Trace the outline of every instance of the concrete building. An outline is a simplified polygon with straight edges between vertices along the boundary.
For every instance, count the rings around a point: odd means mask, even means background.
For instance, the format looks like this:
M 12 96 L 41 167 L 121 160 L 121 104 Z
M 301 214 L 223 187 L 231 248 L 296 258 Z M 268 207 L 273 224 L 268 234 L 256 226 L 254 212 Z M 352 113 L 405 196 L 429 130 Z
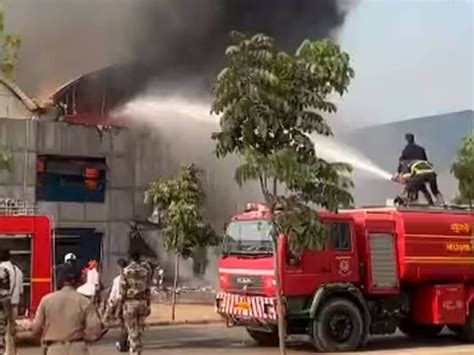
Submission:
M 0 74 L 0 148 L 8 150 L 11 154 L 11 164 L 13 167 L 12 171 L 0 171 L 0 197 L 15 197 L 24 199 L 31 203 L 35 203 L 35 177 L 34 172 L 35 163 L 36 139 L 35 135 L 36 129 L 36 123 L 32 120 L 43 120 L 47 121 L 54 120 L 60 115 L 60 110 L 50 103 L 39 103 L 33 100 L 18 87 L 15 83 L 4 76 Z
M 94 106 L 87 112 L 77 110 L 84 102 L 76 91 L 81 79 L 61 88 L 53 98 L 56 104 L 67 104 L 64 112 L 60 115 L 56 105 L 47 110 L 33 101 L 15 85 L 0 79 L 0 119 L 0 144 L 12 151 L 13 172 L 0 172 L 0 197 L 13 197 L 25 199 L 31 204 L 36 204 L 39 210 L 52 216 L 55 224 L 56 240 L 56 262 L 60 263 L 67 252 L 75 252 L 84 264 L 91 259 L 100 259 L 104 268 L 105 283 L 109 281 L 116 271 L 115 265 L 117 258 L 126 256 L 130 245 L 130 221 L 144 222 L 151 213 L 151 206 L 144 205 L 144 193 L 150 181 L 174 175 L 182 163 L 193 162 L 204 168 L 204 183 L 207 194 L 206 209 L 211 221 L 218 230 L 222 230 L 224 223 L 236 208 L 241 208 L 245 202 L 258 198 L 257 191 L 250 188 L 239 189 L 233 180 L 233 168 L 235 161 L 218 161 L 212 154 L 213 144 L 210 140 L 210 128 L 197 124 L 164 132 L 151 131 L 144 127 L 126 128 L 108 123 L 108 111 L 94 111 Z M 164 251 L 157 230 L 142 233 L 146 245 L 159 256 L 159 262 L 172 271 L 172 257 Z M 184 279 L 192 277 L 191 261 L 184 261 L 181 270 Z M 216 265 L 210 258 L 209 279 L 214 279 Z M 77 104 L 72 104 L 64 98 L 69 94 Z M 143 243 L 143 240 L 133 240 L 132 243 Z

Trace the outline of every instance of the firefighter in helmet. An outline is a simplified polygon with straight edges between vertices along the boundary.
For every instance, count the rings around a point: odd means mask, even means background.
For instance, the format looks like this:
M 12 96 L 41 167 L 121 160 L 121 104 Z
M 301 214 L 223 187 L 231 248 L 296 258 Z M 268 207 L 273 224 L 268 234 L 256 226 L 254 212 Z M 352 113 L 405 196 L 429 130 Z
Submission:
M 429 205 L 434 205 L 433 195 L 435 198 L 437 204 L 444 204 L 443 198 L 439 190 L 437 182 L 437 177 L 432 164 L 425 160 L 415 160 L 407 161 L 400 158 L 398 172 L 393 178 L 393 180 L 405 185 L 403 195 L 409 203 L 416 202 L 420 191 L 423 194 Z M 428 184 L 432 193 L 430 193 L 426 186 Z

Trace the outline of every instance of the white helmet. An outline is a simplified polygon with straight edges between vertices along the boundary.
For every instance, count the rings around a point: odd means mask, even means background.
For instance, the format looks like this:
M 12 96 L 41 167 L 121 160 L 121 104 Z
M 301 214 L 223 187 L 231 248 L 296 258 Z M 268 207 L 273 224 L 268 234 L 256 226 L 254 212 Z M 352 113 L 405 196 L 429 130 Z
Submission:
M 76 258 L 75 254 L 71 253 L 67 253 L 69 254 L 66 254 L 64 258 L 64 262 L 67 263 L 69 261 L 75 261 L 76 259 Z

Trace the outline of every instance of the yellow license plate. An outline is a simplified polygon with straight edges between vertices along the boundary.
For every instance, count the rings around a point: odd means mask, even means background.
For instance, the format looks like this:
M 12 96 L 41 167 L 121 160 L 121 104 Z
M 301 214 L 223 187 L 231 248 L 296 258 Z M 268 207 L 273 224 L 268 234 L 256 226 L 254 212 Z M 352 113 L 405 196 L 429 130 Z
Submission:
M 234 309 L 240 310 L 243 311 L 250 311 L 251 309 L 251 304 L 249 302 L 245 301 L 241 301 L 234 304 Z

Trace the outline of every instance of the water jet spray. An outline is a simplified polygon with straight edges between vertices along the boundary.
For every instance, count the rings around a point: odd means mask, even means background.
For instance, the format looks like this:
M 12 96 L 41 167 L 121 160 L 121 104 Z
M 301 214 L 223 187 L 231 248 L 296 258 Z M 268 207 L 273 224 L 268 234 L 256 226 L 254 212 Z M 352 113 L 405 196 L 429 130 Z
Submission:
M 314 135 L 311 137 L 315 147 L 315 151 L 317 156 L 331 163 L 345 163 L 351 165 L 353 168 L 369 174 L 374 177 L 384 180 L 391 181 L 392 175 L 388 172 L 378 166 L 368 158 L 355 149 L 333 139 L 335 138 L 318 135 Z

